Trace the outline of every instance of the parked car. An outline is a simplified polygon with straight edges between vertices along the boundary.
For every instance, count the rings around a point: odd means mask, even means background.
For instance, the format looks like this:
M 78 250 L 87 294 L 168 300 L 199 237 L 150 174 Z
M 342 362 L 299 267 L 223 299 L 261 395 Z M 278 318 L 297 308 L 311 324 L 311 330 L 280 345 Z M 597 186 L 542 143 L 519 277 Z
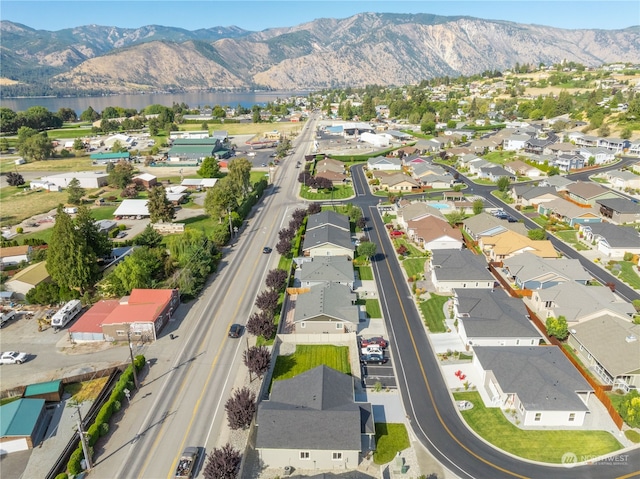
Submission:
M 363 338 L 360 340 L 361 347 L 365 347 L 371 345 L 377 345 L 384 349 L 388 347 L 388 341 L 382 337 L 378 336 L 379 337 Z
M 21 364 L 26 361 L 27 355 L 26 353 L 14 351 L 9 351 L 7 352 L 3 352 L 0 356 L 0 364 Z
M 375 354 L 382 355 L 383 357 L 384 353 L 383 350 L 381 346 L 376 344 L 371 344 L 373 345 L 362 346 L 361 349 L 361 354 L 365 355 L 366 354 Z
M 238 324 L 232 324 L 229 329 L 228 336 L 231 338 L 238 338 L 242 335 L 243 327 L 242 325 Z
M 360 362 L 365 364 L 372 363 L 383 364 L 387 362 L 388 358 L 382 355 L 378 354 L 362 354 L 360 357 Z

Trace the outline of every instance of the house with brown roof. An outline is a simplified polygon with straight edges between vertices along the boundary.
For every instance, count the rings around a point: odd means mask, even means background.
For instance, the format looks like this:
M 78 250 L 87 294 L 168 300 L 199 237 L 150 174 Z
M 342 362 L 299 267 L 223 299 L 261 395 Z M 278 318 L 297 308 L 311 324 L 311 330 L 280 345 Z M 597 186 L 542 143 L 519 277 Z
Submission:
M 619 195 L 605 187 L 593 182 L 586 182 L 578 181 L 567 186 L 566 190 L 568 198 L 579 204 L 586 205 L 595 206 L 596 200 L 608 198 L 617 198 Z
M 535 255 L 544 258 L 556 258 L 559 256 L 550 240 L 532 240 L 526 236 L 508 230 L 494 236 L 484 236 L 479 239 L 479 245 L 484 253 L 489 257 L 491 261 L 499 262 L 518 254 L 526 252 L 530 252 Z
M 582 207 L 572 202 L 568 201 L 563 198 L 558 198 L 543 203 L 539 203 L 537 210 L 539 214 L 550 217 L 553 217 L 571 226 L 592 223 L 599 223 L 603 220 L 599 215 L 595 207 Z
M 390 173 L 383 171 L 374 171 L 374 177 L 380 181 L 380 189 L 386 190 L 392 192 L 409 192 L 420 187 L 419 183 L 412 177 L 401 173 Z
M 428 216 L 419 220 L 408 222 L 407 233 L 408 237 L 423 248 L 431 250 L 446 249 L 455 249 L 460 250 L 464 242 L 461 231 L 453 227 L 446 221 L 433 216 Z
M 117 300 L 99 301 L 76 321 L 69 329 L 71 339 L 76 342 L 97 341 L 126 341 L 131 340 L 147 342 L 156 340 L 161 330 L 167 323 L 179 305 L 180 299 L 178 289 L 133 289 L 130 295 Z
M 345 173 L 345 167 L 343 162 L 331 158 L 325 157 L 322 159 L 317 161 L 316 166 L 316 172 L 324 172 L 329 171 L 337 173 Z
M 515 161 L 505 164 L 504 169 L 509 172 L 515 175 L 520 176 L 524 176 L 534 178 L 538 177 L 543 176 L 543 172 L 537 168 L 526 163 L 520 160 L 515 160 Z
M 0 264 L 4 266 L 15 265 L 20 263 L 29 261 L 32 253 L 32 247 L 28 245 L 24 245 L 20 246 L 16 246 L 6 247 L 0 248 Z

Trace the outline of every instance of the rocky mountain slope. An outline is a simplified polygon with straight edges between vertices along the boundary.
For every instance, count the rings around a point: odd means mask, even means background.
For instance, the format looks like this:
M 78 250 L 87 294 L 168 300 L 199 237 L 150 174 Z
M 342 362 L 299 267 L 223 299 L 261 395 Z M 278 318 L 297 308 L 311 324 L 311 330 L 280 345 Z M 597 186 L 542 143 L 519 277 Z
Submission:
M 53 88 L 86 91 L 124 92 L 158 90 L 234 89 L 241 88 L 305 89 L 372 84 L 397 85 L 418 82 L 422 79 L 446 75 L 474 74 L 485 70 L 509 68 L 516 63 L 551 64 L 566 60 L 591 65 L 621 61 L 640 62 L 640 29 L 636 27 L 623 30 L 566 30 L 543 26 L 484 20 L 468 17 L 445 17 L 422 15 L 362 13 L 345 19 L 322 19 L 288 28 L 267 29 L 261 32 L 248 32 L 235 27 L 219 27 L 191 32 L 177 28 L 150 26 L 137 29 L 124 29 L 91 25 L 57 32 L 36 31 L 4 20 L 0 25 L 2 39 L 0 50 L 3 76 L 22 81 L 40 81 Z M 38 72 L 30 78 L 20 74 L 25 71 Z

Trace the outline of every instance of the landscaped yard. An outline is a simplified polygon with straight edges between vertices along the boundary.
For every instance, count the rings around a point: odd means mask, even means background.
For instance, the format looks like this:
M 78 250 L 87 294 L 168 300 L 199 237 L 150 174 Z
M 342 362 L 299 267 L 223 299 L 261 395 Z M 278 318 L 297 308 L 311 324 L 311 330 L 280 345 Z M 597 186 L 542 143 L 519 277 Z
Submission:
M 372 280 L 374 279 L 372 269 L 370 266 L 366 265 L 361 265 L 353 267 L 357 272 L 358 270 L 358 275 L 360 280 Z
M 588 250 L 589 248 L 582 243 L 578 239 L 578 232 L 575 230 L 566 230 L 562 231 L 558 231 L 554 234 L 563 241 L 569 244 L 578 251 Z
M 517 154 L 515 151 L 497 151 L 491 152 L 486 154 L 481 158 L 489 162 L 498 164 L 503 165 L 512 161 Z
M 521 430 L 507 419 L 500 408 L 486 408 L 478 392 L 453 393 L 456 401 L 466 400 L 475 404 L 472 409 L 460 412 L 464 419 L 473 430 L 487 441 L 505 451 L 520 457 L 536 461 L 551 463 L 561 463 L 563 454 L 570 452 L 579 457 L 596 457 L 619 450 L 622 446 L 613 435 L 605 431 L 573 430 Z
M 419 306 L 424 318 L 426 324 L 430 332 L 437 333 L 446 331 L 445 323 L 444 322 L 445 318 L 443 310 L 444 305 L 449 299 L 449 297 L 432 294 L 429 300 L 420 302 Z
M 420 250 L 407 240 L 404 238 L 401 237 L 393 239 L 394 248 L 396 249 L 401 246 L 405 246 L 408 250 L 408 257 L 422 257 L 426 256 L 426 253 Z
M 408 258 L 404 259 L 401 263 L 405 269 L 406 272 L 409 277 L 417 277 L 424 273 L 424 265 L 428 258 Z
M 272 379 L 272 383 L 277 380 L 288 379 L 313 368 L 323 364 L 346 374 L 351 374 L 349 358 L 349 348 L 345 346 L 319 345 L 297 345 L 295 353 L 290 355 L 282 356 L 277 357 Z
M 378 299 L 359 299 L 356 304 L 361 305 L 365 305 L 366 311 L 369 318 L 382 318 L 381 308 Z
M 329 191 L 323 190 L 312 192 L 309 187 L 302 185 L 300 192 L 301 197 L 308 200 L 318 200 L 323 201 L 345 199 L 353 196 L 354 192 L 353 187 L 346 185 L 338 186 Z
M 398 452 L 410 447 L 410 443 L 407 431 L 405 425 L 400 423 L 376 423 L 375 428 L 376 450 L 373 457 L 376 464 L 380 465 L 388 463 L 396 456 Z M 413 473 L 418 471 L 410 471 Z
M 616 267 L 615 266 L 609 267 L 611 266 L 607 265 L 607 269 L 611 271 L 613 275 L 617 277 L 623 281 L 636 290 L 640 290 L 640 277 L 636 271 L 636 265 L 629 261 L 620 261 L 612 263 L 619 265 L 619 270 L 611 269 Z

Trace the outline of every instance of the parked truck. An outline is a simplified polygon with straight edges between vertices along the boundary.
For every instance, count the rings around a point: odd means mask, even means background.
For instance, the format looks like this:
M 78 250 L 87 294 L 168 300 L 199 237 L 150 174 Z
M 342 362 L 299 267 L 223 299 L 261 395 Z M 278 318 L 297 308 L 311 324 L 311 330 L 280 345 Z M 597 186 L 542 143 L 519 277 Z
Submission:
M 78 315 L 82 309 L 81 301 L 76 299 L 77 300 L 72 300 L 65 304 L 60 310 L 55 313 L 51 319 L 51 324 L 55 330 L 61 329 Z
M 14 310 L 9 310 L 5 311 L 3 310 L 0 317 L 0 327 L 2 327 L 9 321 L 15 318 L 16 316 L 16 311 Z
M 192 477 L 197 460 L 199 451 L 197 447 L 187 447 L 182 454 L 178 463 L 174 477 L 177 479 L 191 479 Z

